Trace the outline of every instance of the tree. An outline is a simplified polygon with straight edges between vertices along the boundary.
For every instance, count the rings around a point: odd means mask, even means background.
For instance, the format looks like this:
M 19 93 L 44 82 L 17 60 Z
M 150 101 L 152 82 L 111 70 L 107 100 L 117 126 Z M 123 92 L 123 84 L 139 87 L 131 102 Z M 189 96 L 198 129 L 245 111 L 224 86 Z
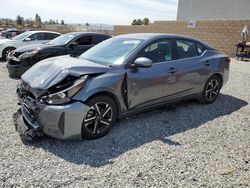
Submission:
M 91 25 L 88 23 L 86 23 L 85 26 L 88 27 Z
M 132 25 L 149 25 L 150 21 L 148 18 L 144 18 L 143 20 L 139 19 L 134 19 L 131 24 Z
M 23 25 L 24 21 L 24 18 L 19 15 L 17 15 L 16 22 L 17 25 Z
M 149 25 L 150 21 L 146 16 L 143 20 L 143 25 Z
M 137 25 L 143 25 L 143 21 L 140 19 L 137 20 Z
M 64 20 L 61 20 L 61 25 L 65 25 Z
M 37 26 L 37 27 L 41 27 L 42 22 L 41 18 L 37 13 L 35 16 L 35 22 Z
M 131 25 L 137 25 L 137 21 L 138 20 L 134 19 Z
M 0 19 L 0 26 L 5 26 L 6 24 L 6 20 L 2 19 Z
M 58 25 L 59 23 L 57 19 L 55 23 Z
M 131 25 L 143 25 L 143 21 L 140 19 L 134 19 Z

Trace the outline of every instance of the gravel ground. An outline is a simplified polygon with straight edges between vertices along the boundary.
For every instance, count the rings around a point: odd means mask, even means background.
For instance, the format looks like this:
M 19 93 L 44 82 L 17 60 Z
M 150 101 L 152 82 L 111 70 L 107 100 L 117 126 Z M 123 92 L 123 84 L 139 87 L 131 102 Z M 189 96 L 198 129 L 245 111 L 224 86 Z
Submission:
M 232 61 L 230 80 L 222 90 L 222 94 L 214 104 L 204 106 L 194 101 L 180 103 L 174 111 L 165 108 L 124 119 L 118 122 L 113 130 L 106 136 L 98 140 L 68 141 L 62 141 L 50 138 L 46 138 L 34 144 L 25 144 L 21 142 L 18 133 L 13 129 L 12 114 L 17 110 L 15 88 L 18 81 L 8 78 L 5 62 L 0 62 L 0 119 L 0 187 L 105 187 L 214 187 L 250 187 L 250 108 L 249 104 L 250 100 L 250 62 L 242 62 Z

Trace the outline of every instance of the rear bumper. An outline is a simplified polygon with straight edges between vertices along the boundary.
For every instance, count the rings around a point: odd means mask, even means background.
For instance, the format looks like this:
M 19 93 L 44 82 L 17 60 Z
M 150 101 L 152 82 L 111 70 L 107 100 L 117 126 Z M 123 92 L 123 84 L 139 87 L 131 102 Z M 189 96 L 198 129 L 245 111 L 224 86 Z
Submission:
M 34 118 L 34 113 L 30 113 L 30 109 L 28 109 L 27 105 L 23 104 L 21 105 L 21 109 L 17 113 L 14 118 L 15 126 L 21 137 L 30 137 L 30 132 L 32 132 L 35 137 L 34 139 L 43 135 L 43 133 L 52 137 L 60 139 L 81 139 L 81 134 L 82 124 L 85 117 L 89 109 L 89 107 L 80 102 L 75 102 L 70 104 L 57 106 L 45 106 L 37 112 Z

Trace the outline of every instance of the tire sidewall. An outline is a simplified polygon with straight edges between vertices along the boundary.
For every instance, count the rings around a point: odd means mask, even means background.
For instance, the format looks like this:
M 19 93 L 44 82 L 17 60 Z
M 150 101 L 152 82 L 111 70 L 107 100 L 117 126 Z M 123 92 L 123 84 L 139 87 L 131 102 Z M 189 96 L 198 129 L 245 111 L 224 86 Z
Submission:
M 214 75 L 210 77 L 207 81 L 203 89 L 201 96 L 200 101 L 205 104 L 210 104 L 214 102 L 215 101 L 216 101 L 217 98 L 220 93 L 220 91 L 222 87 L 222 80 L 219 76 L 215 75 Z M 206 95 L 206 90 L 207 86 L 211 80 L 213 80 L 216 79 L 218 81 L 219 85 L 219 90 L 217 95 L 214 100 L 210 100 L 212 101 L 207 100 Z
M 82 137 L 85 138 L 90 139 L 94 139 L 102 137 L 108 133 L 113 127 L 116 121 L 117 115 L 117 108 L 116 104 L 113 99 L 109 97 L 104 95 L 100 95 L 92 98 L 88 100 L 87 100 L 86 104 L 87 106 L 91 106 L 95 104 L 96 103 L 101 102 L 105 102 L 109 104 L 109 105 L 112 109 L 113 114 L 112 115 L 112 119 L 110 123 L 110 126 L 100 133 L 96 134 L 92 134 L 87 130 L 86 130 L 84 125 L 84 121 L 83 119 L 82 128 Z M 85 117 L 84 118 L 85 120 Z

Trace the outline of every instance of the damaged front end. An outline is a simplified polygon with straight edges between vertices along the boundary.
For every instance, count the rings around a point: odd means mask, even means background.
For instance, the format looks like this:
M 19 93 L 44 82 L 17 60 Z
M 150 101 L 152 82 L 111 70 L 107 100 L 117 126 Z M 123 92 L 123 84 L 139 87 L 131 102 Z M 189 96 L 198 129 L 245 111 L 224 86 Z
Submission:
M 40 112 L 44 107 L 44 105 L 43 105 L 36 100 L 31 93 L 26 90 L 26 92 L 22 87 L 20 83 L 17 88 L 17 93 L 19 102 L 17 103 L 21 106 L 16 113 L 13 114 L 13 118 L 15 127 L 18 132 L 23 140 L 28 141 L 32 141 L 36 140 L 41 137 L 45 135 L 42 131 L 42 128 L 37 120 Z
M 17 93 L 19 100 L 20 109 L 13 115 L 14 122 L 16 129 L 19 133 L 22 139 L 29 141 L 35 140 L 41 137 L 45 134 L 60 139 L 77 139 L 81 138 L 81 132 L 83 120 L 89 110 L 88 106 L 82 103 L 82 101 L 72 100 L 73 96 L 81 90 L 90 75 L 100 74 L 105 72 L 110 69 L 104 66 L 96 65 L 92 62 L 80 62 L 79 60 L 67 57 L 62 58 L 56 58 L 43 62 L 38 63 L 25 73 L 22 77 L 21 82 L 17 87 Z M 62 62 L 63 59 L 66 63 Z
M 17 91 L 18 96 L 19 100 L 20 109 L 13 115 L 14 122 L 16 129 L 19 133 L 22 139 L 26 141 L 33 141 L 38 139 L 45 134 L 59 139 L 77 139 L 81 138 L 81 129 L 82 123 L 86 113 L 90 108 L 84 104 L 80 101 L 71 100 L 71 97 L 81 89 L 83 83 L 83 78 L 87 78 L 84 75 L 82 78 L 78 79 L 70 86 L 68 88 L 61 91 L 56 91 L 60 89 L 61 84 L 58 84 L 49 89 L 45 92 L 39 91 L 39 92 L 44 93 L 37 98 L 28 90 L 24 88 L 25 83 L 23 82 L 18 86 Z M 63 81 L 59 83 L 65 83 L 64 79 Z M 31 91 L 34 90 L 29 87 Z M 66 86 L 62 87 L 65 88 Z

